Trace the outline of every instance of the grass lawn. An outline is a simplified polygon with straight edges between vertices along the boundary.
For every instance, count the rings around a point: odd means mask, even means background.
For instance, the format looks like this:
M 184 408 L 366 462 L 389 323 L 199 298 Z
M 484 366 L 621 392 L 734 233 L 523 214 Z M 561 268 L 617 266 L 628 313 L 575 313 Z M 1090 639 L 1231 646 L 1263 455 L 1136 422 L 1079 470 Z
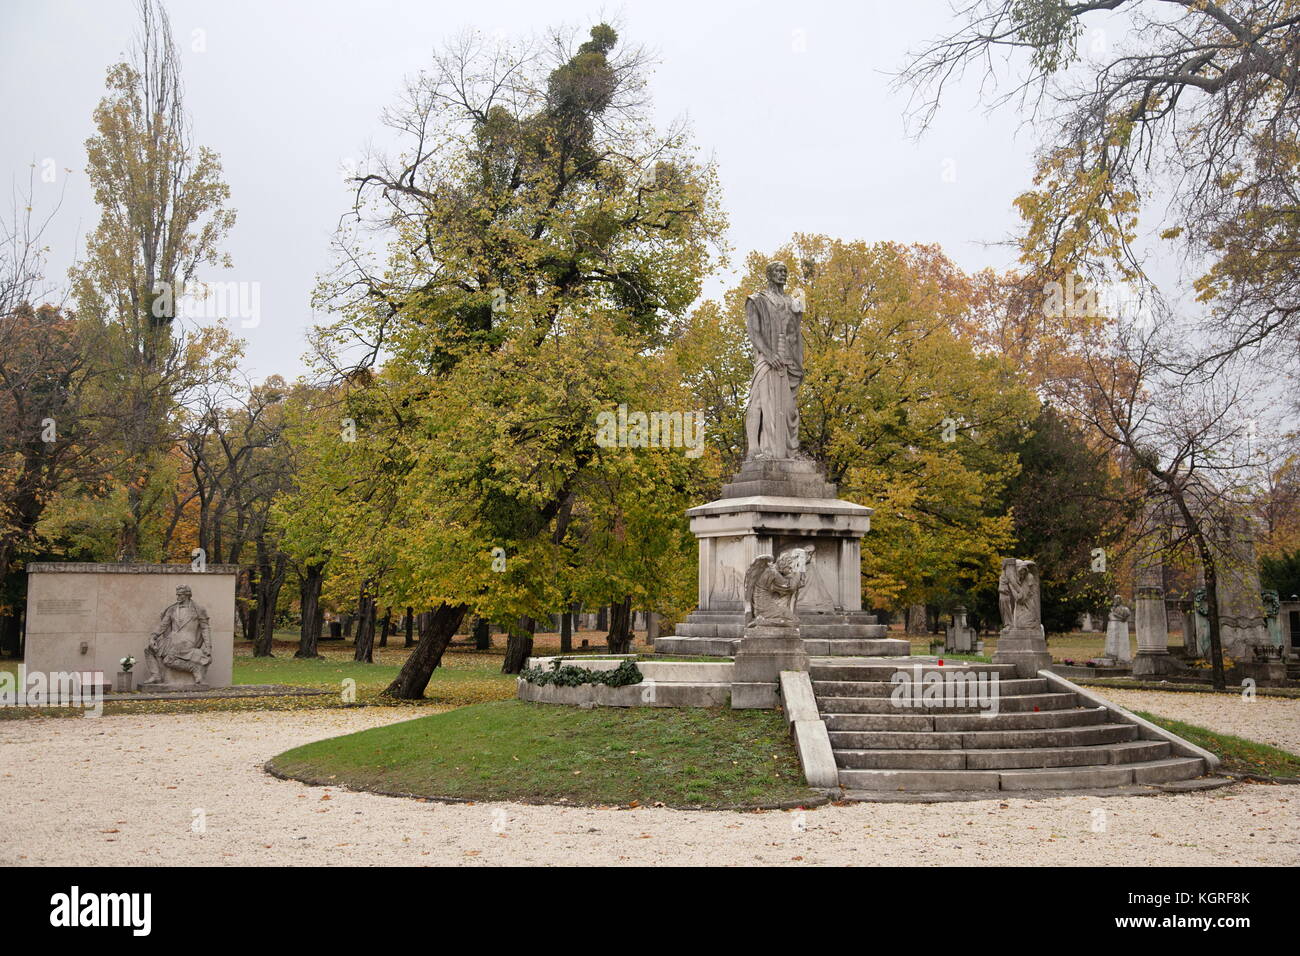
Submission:
M 329 691 L 324 695 L 208 699 L 188 701 L 151 701 L 105 702 L 104 714 L 185 713 L 200 711 L 294 710 L 376 705 L 415 707 L 451 707 L 515 697 L 516 678 L 500 673 L 503 647 L 487 652 L 449 650 L 430 681 L 423 702 L 396 702 L 379 696 L 396 675 L 410 652 L 401 646 L 374 649 L 374 664 L 353 661 L 353 645 L 334 642 L 321 645 L 322 659 L 300 660 L 292 657 L 297 647 L 296 636 L 286 632 L 277 635 L 271 658 L 252 658 L 250 643 L 237 641 L 234 648 L 233 684 L 278 684 Z M 0 708 L 0 719 L 51 716 L 82 716 L 82 709 Z M 355 701 L 344 701 L 344 679 L 355 680 Z M 0 661 L 0 671 L 17 672 L 19 661 Z M 136 673 L 144 674 L 142 663 Z
M 418 796 L 588 804 L 663 804 L 676 807 L 765 806 L 819 799 L 806 785 L 782 717 L 774 711 L 712 709 L 598 708 L 588 710 L 510 700 L 480 704 L 305 745 L 277 756 L 270 762 L 277 772 L 312 782 Z
M 1234 736 L 1216 733 L 1200 726 L 1165 718 L 1147 712 L 1137 711 L 1138 715 L 1219 756 L 1222 761 L 1221 770 L 1227 773 L 1275 777 L 1300 778 L 1300 757 L 1275 747 Z

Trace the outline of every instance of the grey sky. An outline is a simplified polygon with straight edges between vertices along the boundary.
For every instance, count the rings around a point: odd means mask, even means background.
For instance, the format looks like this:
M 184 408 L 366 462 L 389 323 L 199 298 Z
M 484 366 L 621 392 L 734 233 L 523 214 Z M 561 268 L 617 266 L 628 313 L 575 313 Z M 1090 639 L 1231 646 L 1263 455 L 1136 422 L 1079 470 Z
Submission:
M 248 374 L 299 374 L 315 276 L 329 266 L 329 237 L 348 200 L 341 169 L 371 141 L 384 141 L 379 113 L 395 100 L 403 77 L 426 65 L 435 46 L 466 27 L 524 35 L 562 22 L 584 27 L 605 15 L 619 20 L 624 38 L 648 45 L 660 58 L 649 88 L 662 123 L 685 114 L 703 151 L 718 159 L 736 262 L 751 249 L 772 249 L 798 230 L 852 239 L 937 242 L 965 269 L 1012 264 L 1012 251 L 986 245 L 1006 238 L 1017 225 L 1010 201 L 1030 184 L 1032 140 L 1009 109 L 989 116 L 975 105 L 976 76 L 949 96 L 932 130 L 917 143 L 904 135 L 905 96 L 890 91 L 888 74 L 900 67 L 906 54 L 953 23 L 945 0 L 917 2 L 696 2 L 630 0 L 621 6 L 532 0 L 528 2 L 254 2 L 250 0 L 168 0 L 197 141 L 220 153 L 239 220 L 227 245 L 235 268 L 200 278 L 260 282 L 260 325 L 237 331 L 248 340 Z M 82 170 L 93 109 L 103 94 L 104 72 L 128 48 L 137 23 L 132 0 L 3 0 L 0 9 L 0 169 L 6 182 L 25 182 L 30 163 L 54 159 L 60 182 L 37 184 L 38 211 L 54 201 L 69 167 L 64 205 L 50 234 L 52 275 L 59 280 L 97 216 Z M 718 275 L 705 288 L 713 296 L 726 287 L 728 276 Z

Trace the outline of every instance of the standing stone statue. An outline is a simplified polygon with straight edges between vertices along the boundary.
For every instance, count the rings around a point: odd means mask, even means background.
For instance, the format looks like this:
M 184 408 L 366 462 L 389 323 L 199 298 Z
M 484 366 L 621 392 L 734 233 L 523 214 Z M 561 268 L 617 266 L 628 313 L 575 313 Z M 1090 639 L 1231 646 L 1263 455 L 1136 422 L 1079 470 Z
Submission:
M 1004 629 L 1032 629 L 1041 625 L 1040 586 L 1035 562 L 1003 558 L 1002 571 L 999 581 L 999 607 Z
M 803 343 L 800 325 L 804 304 L 784 292 L 789 270 L 783 262 L 773 261 L 766 268 L 767 288 L 748 296 L 745 307 L 747 329 L 753 352 L 754 367 L 746 416 L 747 457 L 762 459 L 793 459 L 802 457 L 799 450 L 799 416 L 797 392 L 803 378 Z
M 1002 558 L 1002 568 L 998 584 L 999 613 L 1003 629 L 1007 629 L 1012 625 L 1014 613 L 1014 602 L 1011 589 L 1011 581 L 1015 573 L 1016 558 Z
M 1002 571 L 999 580 L 999 602 L 1003 623 L 993 660 L 995 664 L 1009 663 L 1016 665 L 1017 677 L 1034 678 L 1040 669 L 1050 667 L 1053 659 L 1047 650 L 1044 630 L 1041 623 L 1041 604 L 1038 571 L 1035 561 L 1006 558 L 1002 562 Z
M 1127 663 L 1132 661 L 1129 633 L 1130 609 L 1124 605 L 1121 594 L 1115 594 L 1110 612 L 1105 645 L 1104 657 L 1111 661 Z
M 207 611 L 193 601 L 191 587 L 183 584 L 176 588 L 177 600 L 162 612 L 159 624 L 152 633 L 145 651 L 148 674 L 147 684 L 167 684 L 167 668 L 188 672 L 193 675 L 195 684 L 203 684 L 207 669 L 211 662 L 212 645 Z

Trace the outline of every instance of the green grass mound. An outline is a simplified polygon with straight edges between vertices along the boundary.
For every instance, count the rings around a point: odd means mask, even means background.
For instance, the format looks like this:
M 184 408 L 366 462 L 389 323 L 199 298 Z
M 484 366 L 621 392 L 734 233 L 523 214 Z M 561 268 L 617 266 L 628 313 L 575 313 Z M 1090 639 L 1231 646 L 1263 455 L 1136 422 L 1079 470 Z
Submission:
M 280 754 L 269 763 L 274 772 L 311 783 L 422 797 L 588 804 L 663 804 L 675 807 L 767 806 L 816 801 L 819 795 L 807 787 L 782 716 L 775 711 L 714 709 L 597 708 L 588 710 L 512 700 L 480 704 L 305 745 Z
M 1213 753 L 1222 760 L 1220 770 L 1225 773 L 1280 778 L 1300 778 L 1300 757 L 1275 747 L 1230 735 L 1216 733 L 1205 728 L 1139 711 L 1138 715 Z

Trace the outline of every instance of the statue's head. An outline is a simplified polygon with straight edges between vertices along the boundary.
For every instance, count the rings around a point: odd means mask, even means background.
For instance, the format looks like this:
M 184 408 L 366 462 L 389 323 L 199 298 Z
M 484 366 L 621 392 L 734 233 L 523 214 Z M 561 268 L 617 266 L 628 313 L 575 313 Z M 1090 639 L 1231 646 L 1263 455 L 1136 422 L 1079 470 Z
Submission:
M 1113 599 L 1113 605 L 1118 606 L 1123 603 L 1122 594 L 1116 593 Z
M 188 585 L 182 584 L 177 586 L 176 591 L 177 602 L 184 602 L 192 599 L 192 590 Z
M 795 547 L 787 549 L 781 553 L 776 562 L 777 569 L 784 573 L 806 569 L 807 565 L 811 563 L 815 546 L 807 546 L 805 547 Z
M 788 278 L 788 268 L 785 263 L 777 260 L 768 263 L 765 270 L 768 281 L 779 285 L 784 286 Z

